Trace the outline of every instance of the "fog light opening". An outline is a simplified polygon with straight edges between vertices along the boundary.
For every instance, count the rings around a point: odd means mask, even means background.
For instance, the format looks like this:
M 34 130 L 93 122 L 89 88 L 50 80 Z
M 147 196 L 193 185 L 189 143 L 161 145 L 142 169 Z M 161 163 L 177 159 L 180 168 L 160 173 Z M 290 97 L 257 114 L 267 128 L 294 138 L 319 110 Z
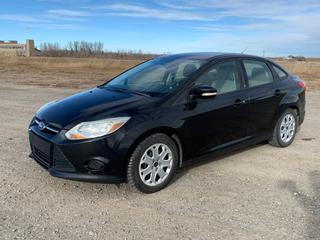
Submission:
M 96 172 L 96 171 L 100 171 L 104 170 L 105 166 L 105 163 L 102 162 L 98 160 L 92 159 L 94 160 L 90 160 L 87 164 L 86 167 L 88 170 Z

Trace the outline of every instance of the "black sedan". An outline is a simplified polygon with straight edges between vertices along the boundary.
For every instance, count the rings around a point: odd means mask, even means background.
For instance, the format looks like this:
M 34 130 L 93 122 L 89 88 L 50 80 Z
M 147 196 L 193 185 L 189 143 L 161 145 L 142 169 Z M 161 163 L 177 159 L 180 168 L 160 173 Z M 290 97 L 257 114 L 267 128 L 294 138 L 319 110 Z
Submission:
M 31 157 L 54 176 L 68 179 L 84 181 L 116 183 L 127 181 L 133 188 L 148 193 L 157 191 L 165 187 L 173 177 L 177 169 L 196 161 L 200 155 L 211 152 L 220 153 L 268 140 L 271 145 L 285 148 L 293 142 L 298 126 L 303 122 L 305 113 L 305 83 L 272 61 L 258 57 L 240 54 L 202 53 L 189 53 L 164 56 L 147 61 L 121 74 L 103 85 L 45 105 L 39 109 L 29 126 L 29 134 L 31 149 Z

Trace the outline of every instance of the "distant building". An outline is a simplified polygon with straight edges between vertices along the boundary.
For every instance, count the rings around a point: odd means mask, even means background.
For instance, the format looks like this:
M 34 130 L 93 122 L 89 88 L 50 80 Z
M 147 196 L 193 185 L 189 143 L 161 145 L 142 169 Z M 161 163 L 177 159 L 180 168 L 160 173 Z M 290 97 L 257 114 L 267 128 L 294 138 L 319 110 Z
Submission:
M 35 49 L 35 47 L 34 40 L 26 40 L 26 43 L 24 44 L 20 44 L 16 41 L 14 40 L 8 41 L 4 41 L 0 40 L 0 55 L 3 56 L 24 56 L 28 57 L 37 55 L 38 50 Z

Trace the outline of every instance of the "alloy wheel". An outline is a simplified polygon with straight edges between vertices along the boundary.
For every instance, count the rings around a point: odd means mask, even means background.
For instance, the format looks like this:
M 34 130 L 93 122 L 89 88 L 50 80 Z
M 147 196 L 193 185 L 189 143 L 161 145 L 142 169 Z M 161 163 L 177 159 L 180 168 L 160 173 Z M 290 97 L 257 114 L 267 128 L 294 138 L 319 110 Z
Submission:
M 295 118 L 292 113 L 287 113 L 283 118 L 280 125 L 280 136 L 281 140 L 285 143 L 287 143 L 291 141 L 293 137 L 295 132 L 296 124 Z
M 166 144 L 158 143 L 151 146 L 145 151 L 140 160 L 139 167 L 139 173 L 140 177 L 144 184 L 151 186 L 156 186 L 164 182 L 164 181 L 168 176 L 172 168 L 173 160 L 173 156 L 172 152 Z

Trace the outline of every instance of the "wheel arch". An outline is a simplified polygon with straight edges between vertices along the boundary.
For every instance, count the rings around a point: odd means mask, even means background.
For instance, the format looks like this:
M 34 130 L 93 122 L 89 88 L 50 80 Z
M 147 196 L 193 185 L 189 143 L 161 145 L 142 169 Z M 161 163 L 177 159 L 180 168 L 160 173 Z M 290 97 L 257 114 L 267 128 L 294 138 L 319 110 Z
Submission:
M 133 152 L 139 144 L 142 141 L 146 138 L 154 134 L 161 133 L 166 135 L 171 138 L 174 142 L 178 150 L 179 162 L 178 167 L 179 165 L 179 169 L 182 165 L 183 155 L 183 146 L 178 133 L 176 130 L 170 127 L 157 127 L 152 129 L 151 129 L 144 132 L 137 137 L 131 145 L 126 155 L 126 164 L 127 166 L 130 157 Z
M 301 105 L 299 97 L 297 94 L 291 94 L 286 96 L 285 96 L 280 103 L 281 115 L 282 113 L 282 112 L 289 108 L 295 109 L 296 110 L 298 115 L 300 114 L 300 105 Z
M 272 123 L 272 128 L 270 129 L 274 129 L 275 125 L 277 124 L 278 120 L 284 112 L 288 109 L 292 109 L 296 111 L 297 112 L 298 120 L 299 122 L 300 110 L 298 104 L 299 103 L 291 103 L 293 102 L 289 103 L 281 104 L 278 110 L 275 115 Z
M 288 108 L 290 108 L 296 111 L 299 118 L 300 114 L 300 110 L 298 106 L 296 105 L 292 105 L 294 104 L 288 106 Z
M 279 118 L 283 113 L 285 111 L 290 108 L 295 110 L 297 113 L 299 119 L 300 113 L 300 108 L 301 103 L 298 95 L 296 94 L 291 93 L 291 94 L 286 95 L 281 101 L 279 104 L 279 108 L 274 117 L 274 120 L 272 126 L 273 128 L 277 122 Z

